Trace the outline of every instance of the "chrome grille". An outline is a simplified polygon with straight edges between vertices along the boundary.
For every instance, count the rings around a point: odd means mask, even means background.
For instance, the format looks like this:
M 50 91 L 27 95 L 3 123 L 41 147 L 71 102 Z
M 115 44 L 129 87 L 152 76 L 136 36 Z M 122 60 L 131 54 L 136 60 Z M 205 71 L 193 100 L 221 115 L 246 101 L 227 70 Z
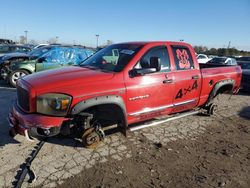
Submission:
M 21 108 L 26 111 L 29 111 L 30 110 L 29 99 L 29 95 L 28 91 L 20 87 L 17 87 L 17 102 L 20 108 Z

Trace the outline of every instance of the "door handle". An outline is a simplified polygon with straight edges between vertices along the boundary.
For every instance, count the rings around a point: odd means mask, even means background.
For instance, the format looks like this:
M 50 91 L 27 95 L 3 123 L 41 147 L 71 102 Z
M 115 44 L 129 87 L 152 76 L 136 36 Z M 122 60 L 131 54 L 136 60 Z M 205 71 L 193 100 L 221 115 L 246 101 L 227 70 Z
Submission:
M 167 79 L 163 81 L 163 84 L 172 83 L 173 83 L 173 79 Z
M 199 76 L 197 75 L 193 76 L 192 75 L 192 79 L 196 79 L 195 80 L 199 79 Z

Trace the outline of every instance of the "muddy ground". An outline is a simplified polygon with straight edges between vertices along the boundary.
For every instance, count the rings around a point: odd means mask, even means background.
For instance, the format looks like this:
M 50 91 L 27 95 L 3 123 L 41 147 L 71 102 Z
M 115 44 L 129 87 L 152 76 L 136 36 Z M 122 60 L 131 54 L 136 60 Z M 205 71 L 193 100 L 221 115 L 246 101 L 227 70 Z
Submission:
M 154 143 L 150 141 L 142 134 L 139 135 L 141 144 L 138 148 L 133 147 L 133 143 L 131 143 L 132 154 L 133 158 L 126 159 L 121 161 L 110 160 L 104 164 L 97 164 L 94 168 L 84 171 L 75 177 L 70 179 L 60 186 L 61 188 L 72 187 L 233 187 L 231 188 L 241 187 L 250 188 L 250 111 L 245 113 L 245 118 L 234 116 L 218 119 L 215 118 L 207 129 L 205 133 L 198 137 L 194 140 L 190 139 L 185 139 L 169 142 L 164 145 L 160 142 Z

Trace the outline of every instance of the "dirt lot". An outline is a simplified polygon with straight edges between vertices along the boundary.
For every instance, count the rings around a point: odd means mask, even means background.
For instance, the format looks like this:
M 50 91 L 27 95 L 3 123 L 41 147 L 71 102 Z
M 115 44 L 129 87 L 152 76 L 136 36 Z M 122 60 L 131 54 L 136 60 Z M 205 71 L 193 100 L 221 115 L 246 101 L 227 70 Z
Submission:
M 221 99 L 222 109 L 216 116 L 210 117 L 199 115 L 191 116 L 155 127 L 148 128 L 138 131 L 129 134 L 127 139 L 118 133 L 109 137 L 95 150 L 86 149 L 81 147 L 79 140 L 71 139 L 55 138 L 49 139 L 32 163 L 32 169 L 37 173 L 37 181 L 31 185 L 24 181 L 23 187 L 233 187 L 250 187 L 250 94 L 245 93 L 241 93 L 236 96 L 223 95 Z M 18 172 L 38 141 L 32 143 L 25 141 L 23 137 L 19 136 L 12 139 L 8 136 L 8 124 L 6 119 L 11 102 L 15 97 L 15 90 L 7 88 L 6 86 L 0 87 L 0 121 L 0 187 L 10 187 L 15 185 L 15 181 L 18 177 Z
M 132 142 L 130 146 L 132 152 L 132 158 L 119 161 L 111 160 L 104 164 L 99 164 L 92 168 L 83 172 L 65 183 L 61 187 L 152 187 L 233 187 L 250 187 L 250 130 L 249 121 L 236 116 L 232 116 L 212 121 L 205 133 L 199 136 L 195 140 L 187 139 L 181 139 L 176 141 L 172 141 L 163 145 L 159 142 L 153 142 L 147 139 L 143 134 L 139 134 L 141 145 L 135 148 Z

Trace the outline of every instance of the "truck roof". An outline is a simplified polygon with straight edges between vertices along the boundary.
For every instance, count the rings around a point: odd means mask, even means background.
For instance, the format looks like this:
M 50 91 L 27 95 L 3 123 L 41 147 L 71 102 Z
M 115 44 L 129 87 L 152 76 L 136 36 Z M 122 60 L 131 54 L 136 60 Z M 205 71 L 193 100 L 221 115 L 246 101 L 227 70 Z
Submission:
M 141 45 L 152 44 L 164 44 L 169 43 L 167 44 L 182 45 L 189 45 L 188 43 L 182 42 L 167 41 L 133 41 L 129 42 L 123 42 L 118 44 L 137 44 Z

